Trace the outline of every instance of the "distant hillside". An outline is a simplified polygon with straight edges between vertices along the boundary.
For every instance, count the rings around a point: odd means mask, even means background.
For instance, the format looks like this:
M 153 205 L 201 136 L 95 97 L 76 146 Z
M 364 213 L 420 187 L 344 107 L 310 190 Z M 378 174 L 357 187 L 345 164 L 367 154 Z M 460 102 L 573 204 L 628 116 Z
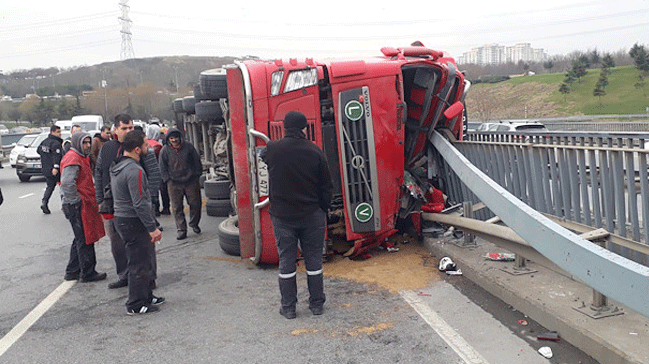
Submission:
M 573 83 L 570 92 L 566 95 L 559 92 L 559 88 L 565 77 L 565 73 L 559 73 L 516 77 L 509 80 L 493 84 L 477 84 L 472 86 L 466 98 L 467 108 L 470 120 L 480 121 L 498 119 L 536 118 L 576 115 L 625 114 L 639 114 L 646 113 L 646 107 L 649 107 L 649 82 L 643 87 L 637 85 L 639 72 L 634 66 L 614 67 L 609 77 L 609 85 L 605 87 L 606 95 L 600 98 L 593 96 L 593 91 L 600 74 L 600 69 L 592 69 L 580 80 Z M 649 77 L 644 75 L 645 81 Z
M 3 94 L 17 98 L 23 98 L 25 94 L 38 92 L 47 93 L 50 89 L 70 85 L 80 86 L 87 85 L 95 89 L 99 88 L 102 80 L 106 80 L 109 88 L 118 88 L 135 87 L 142 84 L 149 84 L 159 89 L 164 88 L 175 90 L 177 78 L 179 88 L 184 88 L 198 81 L 199 73 L 207 69 L 217 68 L 233 63 L 236 58 L 230 57 L 204 57 L 174 56 L 172 57 L 160 57 L 133 59 L 124 61 L 112 62 L 63 70 L 57 70 L 56 68 L 35 70 L 20 72 L 0 78 L 0 85 Z

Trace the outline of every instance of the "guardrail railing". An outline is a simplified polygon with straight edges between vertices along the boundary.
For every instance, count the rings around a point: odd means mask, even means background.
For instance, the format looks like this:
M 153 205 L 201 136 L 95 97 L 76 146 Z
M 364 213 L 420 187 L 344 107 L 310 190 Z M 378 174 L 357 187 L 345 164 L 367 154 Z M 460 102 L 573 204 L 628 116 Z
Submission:
M 621 133 L 550 132 L 544 133 L 501 132 L 470 133 L 467 140 L 454 143 L 457 149 L 478 168 L 519 199 L 538 211 L 596 228 L 604 228 L 611 233 L 645 244 L 649 243 L 649 156 L 649 134 Z M 612 244 L 610 250 L 648 266 L 649 260 L 647 255 L 638 253 L 625 247 Z M 469 201 L 478 202 L 477 198 L 465 186 L 450 189 L 449 197 L 458 202 Z M 457 181 L 448 180 L 447 186 L 457 186 Z M 490 217 L 488 212 L 482 215 L 483 220 Z

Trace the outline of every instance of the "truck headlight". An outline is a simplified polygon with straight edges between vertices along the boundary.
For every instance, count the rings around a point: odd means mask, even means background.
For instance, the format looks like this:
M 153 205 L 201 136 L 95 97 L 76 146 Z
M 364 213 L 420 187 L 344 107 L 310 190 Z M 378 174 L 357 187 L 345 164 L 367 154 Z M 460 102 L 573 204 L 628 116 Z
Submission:
M 310 69 L 301 70 L 295 71 L 291 71 L 288 76 L 284 92 L 288 92 L 311 86 L 316 85 L 318 81 L 317 68 L 312 68 Z

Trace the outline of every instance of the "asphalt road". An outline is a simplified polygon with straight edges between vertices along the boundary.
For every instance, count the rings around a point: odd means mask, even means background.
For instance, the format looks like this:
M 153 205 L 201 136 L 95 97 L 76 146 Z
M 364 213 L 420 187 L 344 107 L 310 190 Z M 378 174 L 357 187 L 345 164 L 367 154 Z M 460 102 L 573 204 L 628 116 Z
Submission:
M 63 284 L 63 276 L 72 238 L 71 227 L 61 212 L 57 189 L 50 203 L 51 215 L 43 215 L 38 206 L 46 183 L 39 179 L 20 184 L 12 168 L 0 169 L 0 183 L 5 199 L 0 211 L 0 363 L 280 363 L 293 362 L 316 363 L 555 363 L 596 363 L 566 343 L 550 343 L 556 355 L 552 360 L 545 359 L 535 351 L 545 344 L 533 339 L 534 332 L 545 330 L 531 322 L 528 328 L 516 327 L 516 320 L 524 317 L 461 277 L 436 282 L 423 291 L 393 294 L 379 287 L 340 279 L 325 279 L 327 302 L 324 316 L 312 316 L 309 310 L 305 276 L 298 277 L 298 318 L 288 321 L 278 314 L 277 269 L 273 266 L 257 266 L 225 254 L 219 249 L 216 228 L 221 219 L 203 215 L 201 235 L 190 234 L 188 239 L 177 242 L 171 216 L 162 216 L 163 240 L 158 246 L 158 287 L 154 293 L 167 299 L 158 313 L 136 317 L 125 315 L 126 288 L 108 290 L 107 283 L 117 279 L 108 241 L 106 237 L 96 244 L 99 271 L 108 272 L 108 280 L 103 282 Z M 9 341 L 23 321 L 44 300 L 52 305 L 25 332 Z M 45 300 L 51 292 L 65 291 L 57 300 Z

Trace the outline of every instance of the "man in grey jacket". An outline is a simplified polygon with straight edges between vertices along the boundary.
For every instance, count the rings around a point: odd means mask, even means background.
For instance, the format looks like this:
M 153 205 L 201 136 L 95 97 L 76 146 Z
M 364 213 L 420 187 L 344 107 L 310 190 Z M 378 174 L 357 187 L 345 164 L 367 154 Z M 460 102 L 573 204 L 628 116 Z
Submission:
M 111 187 L 114 203 L 114 209 L 115 227 L 125 244 L 128 263 L 128 281 L 129 293 L 126 305 L 128 315 L 136 315 L 150 313 L 158 310 L 157 305 L 164 302 L 164 297 L 157 297 L 152 294 L 151 280 L 152 276 L 151 253 L 150 244 L 154 244 L 162 238 L 162 234 L 156 226 L 154 218 L 146 173 L 140 164 L 140 159 L 148 152 L 148 144 L 145 134 L 138 130 L 134 130 L 125 135 L 122 145 L 124 153 L 118 160 L 116 165 L 110 169 Z

